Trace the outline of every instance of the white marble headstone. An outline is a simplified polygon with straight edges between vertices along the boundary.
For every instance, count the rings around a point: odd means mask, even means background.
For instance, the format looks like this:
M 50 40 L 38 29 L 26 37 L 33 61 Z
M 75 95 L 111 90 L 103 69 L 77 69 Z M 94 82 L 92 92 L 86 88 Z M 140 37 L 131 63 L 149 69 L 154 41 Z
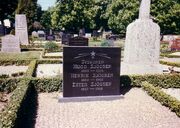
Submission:
M 32 32 L 32 37 L 38 37 L 38 33 L 35 31 Z
M 7 35 L 3 37 L 2 38 L 2 43 L 1 52 L 17 53 L 18 53 L 22 50 L 20 50 L 20 45 L 19 38 L 13 35 Z
M 16 14 L 15 19 L 15 34 L 19 39 L 21 44 L 24 45 L 28 45 L 29 44 L 28 37 L 27 24 L 26 15 L 22 14 Z
M 149 18 L 150 12 L 150 0 L 142 0 L 140 8 L 139 17 L 136 21 L 128 25 L 126 35 L 125 47 L 124 54 L 124 60 L 122 66 L 122 74 L 152 74 L 161 73 L 162 71 L 161 67 L 159 63 L 160 45 L 160 29 L 159 25 L 155 23 Z

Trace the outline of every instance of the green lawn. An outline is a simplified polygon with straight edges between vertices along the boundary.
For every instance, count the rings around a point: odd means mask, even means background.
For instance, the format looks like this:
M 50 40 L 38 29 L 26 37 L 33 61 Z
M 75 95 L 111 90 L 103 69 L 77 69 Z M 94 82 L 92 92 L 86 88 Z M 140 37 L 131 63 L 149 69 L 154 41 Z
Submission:
M 28 52 L 14 53 L 0 53 L 0 60 L 18 60 L 33 59 L 39 59 L 40 57 L 41 52 L 39 51 L 28 51 Z

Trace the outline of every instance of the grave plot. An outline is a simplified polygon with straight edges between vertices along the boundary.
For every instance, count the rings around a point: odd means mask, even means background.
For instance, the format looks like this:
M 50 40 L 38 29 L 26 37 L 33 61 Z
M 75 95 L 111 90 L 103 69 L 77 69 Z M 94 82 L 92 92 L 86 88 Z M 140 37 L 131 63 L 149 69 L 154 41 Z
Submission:
M 40 64 L 37 66 L 36 73 L 36 77 L 41 78 L 56 77 L 62 75 L 63 71 L 63 69 L 62 64 Z
M 6 75 L 10 77 L 22 77 L 24 75 L 28 68 L 28 66 L 22 66 L 11 65 L 7 66 L 0 66 L 0 76 L 4 77 L 2 76 L 4 75 L 5 76 Z

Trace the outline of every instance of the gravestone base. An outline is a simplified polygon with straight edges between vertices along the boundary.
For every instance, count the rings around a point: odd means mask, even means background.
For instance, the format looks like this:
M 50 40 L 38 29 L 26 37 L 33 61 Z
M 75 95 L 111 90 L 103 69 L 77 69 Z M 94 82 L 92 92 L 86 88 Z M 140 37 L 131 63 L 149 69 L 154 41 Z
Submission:
M 109 101 L 115 100 L 119 100 L 124 98 L 124 96 L 122 95 L 115 95 L 101 96 L 92 96 L 78 97 L 63 97 L 61 94 L 59 98 L 59 103 L 74 102 L 80 102 L 95 101 L 106 101 L 111 100 Z
M 163 73 L 162 66 L 159 64 L 154 64 L 150 65 L 146 64 L 130 64 L 122 62 L 121 67 L 121 74 L 124 75 L 139 74 L 137 75 L 152 74 L 159 74 Z

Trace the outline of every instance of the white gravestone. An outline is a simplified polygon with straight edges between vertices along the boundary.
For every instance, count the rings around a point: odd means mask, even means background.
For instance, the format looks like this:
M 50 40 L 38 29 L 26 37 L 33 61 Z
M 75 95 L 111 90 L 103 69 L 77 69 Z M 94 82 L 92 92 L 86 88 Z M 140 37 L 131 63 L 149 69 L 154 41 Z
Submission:
M 122 74 L 151 74 L 162 73 L 162 70 L 160 65 L 159 64 L 160 44 L 160 29 L 159 25 L 155 23 L 149 18 L 150 16 L 150 7 L 151 1 L 149 0 L 142 0 L 141 3 L 139 14 L 139 19 L 138 19 L 134 22 L 128 25 L 126 35 L 125 47 L 124 54 L 124 61 L 122 65 Z
M 38 33 L 35 31 L 32 32 L 32 37 L 38 37 Z
M 1 52 L 17 53 L 19 53 L 21 51 L 20 48 L 20 43 L 18 37 L 17 37 L 13 35 L 7 35 L 3 37 L 2 38 L 2 43 Z
M 24 45 L 28 45 L 29 43 L 28 38 L 27 23 L 26 16 L 23 14 L 16 14 L 15 19 L 15 34 L 19 39 L 21 44 Z

